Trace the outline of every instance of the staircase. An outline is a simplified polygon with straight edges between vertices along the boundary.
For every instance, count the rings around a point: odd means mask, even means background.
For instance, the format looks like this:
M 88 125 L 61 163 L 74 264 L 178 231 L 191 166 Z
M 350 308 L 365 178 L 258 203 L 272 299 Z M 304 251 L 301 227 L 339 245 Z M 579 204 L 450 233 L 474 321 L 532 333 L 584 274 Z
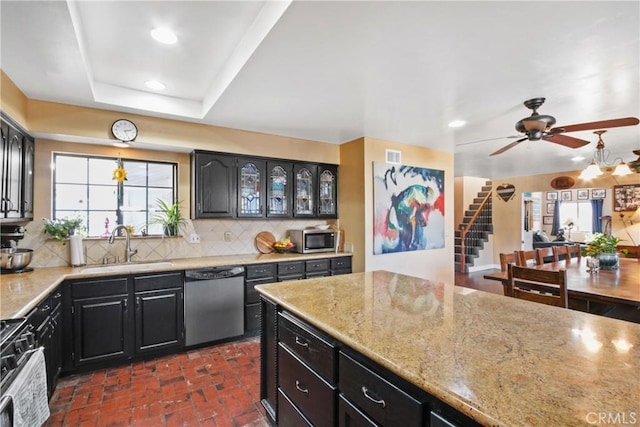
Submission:
M 484 243 L 488 241 L 489 235 L 493 233 L 492 216 L 492 181 L 486 181 L 484 185 L 466 211 L 462 222 L 459 226 L 459 230 L 455 230 L 455 267 L 456 271 L 465 273 L 469 271 L 469 266 L 473 266 L 475 258 L 478 257 L 480 250 L 484 248 Z

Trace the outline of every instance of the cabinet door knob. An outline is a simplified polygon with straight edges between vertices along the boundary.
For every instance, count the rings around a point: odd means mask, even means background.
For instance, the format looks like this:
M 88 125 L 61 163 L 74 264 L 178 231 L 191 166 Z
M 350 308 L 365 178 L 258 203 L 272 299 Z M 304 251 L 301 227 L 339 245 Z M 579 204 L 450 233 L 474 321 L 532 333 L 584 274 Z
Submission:
M 377 399 L 373 397 L 369 394 L 369 390 L 366 386 L 362 386 L 361 390 L 362 390 L 363 395 L 368 399 L 374 403 L 380 405 L 384 408 L 386 407 L 386 402 L 382 399 Z
M 297 380 L 296 379 L 295 385 L 297 390 L 303 393 L 308 394 L 308 389 L 301 386 L 299 381 Z

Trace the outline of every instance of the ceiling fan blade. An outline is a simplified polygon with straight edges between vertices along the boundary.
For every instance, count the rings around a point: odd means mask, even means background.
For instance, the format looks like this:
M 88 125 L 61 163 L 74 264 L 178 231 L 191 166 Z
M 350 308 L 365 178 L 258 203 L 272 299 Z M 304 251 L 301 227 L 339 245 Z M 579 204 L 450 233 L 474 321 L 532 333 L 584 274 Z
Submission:
M 506 136 L 490 138 L 465 142 L 458 144 L 455 145 L 458 146 L 462 146 L 474 144 L 482 142 L 486 142 L 491 141 L 502 139 L 508 139 L 519 138 L 522 136 L 520 135 L 508 135 L 510 136 Z
M 529 138 L 522 138 L 505 146 L 491 154 L 489 155 L 492 156 L 497 155 L 502 153 L 512 148 L 517 145 L 521 142 L 526 140 Z
M 618 127 L 630 126 L 637 125 L 640 123 L 639 119 L 634 117 L 626 117 L 628 118 L 623 118 L 578 124 L 566 126 L 560 126 L 560 127 L 551 129 L 550 132 L 552 132 L 556 129 L 564 129 L 564 132 L 587 131 L 585 130 L 604 129 Z
M 589 144 L 589 141 L 584 140 L 576 138 L 561 134 L 554 134 L 552 135 L 547 135 L 542 138 L 547 141 L 548 141 L 568 147 L 574 149 L 582 147 Z

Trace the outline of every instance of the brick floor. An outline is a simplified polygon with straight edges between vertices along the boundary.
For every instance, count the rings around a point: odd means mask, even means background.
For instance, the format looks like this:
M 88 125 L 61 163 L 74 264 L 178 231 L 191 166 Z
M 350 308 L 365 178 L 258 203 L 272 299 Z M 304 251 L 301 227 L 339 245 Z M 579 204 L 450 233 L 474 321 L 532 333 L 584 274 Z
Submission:
M 44 426 L 142 426 L 146 427 L 161 426 L 240 426 L 263 427 L 269 426 L 259 399 L 259 338 L 253 338 L 217 345 L 187 352 L 79 375 L 65 377 L 60 380 L 50 402 L 51 417 Z

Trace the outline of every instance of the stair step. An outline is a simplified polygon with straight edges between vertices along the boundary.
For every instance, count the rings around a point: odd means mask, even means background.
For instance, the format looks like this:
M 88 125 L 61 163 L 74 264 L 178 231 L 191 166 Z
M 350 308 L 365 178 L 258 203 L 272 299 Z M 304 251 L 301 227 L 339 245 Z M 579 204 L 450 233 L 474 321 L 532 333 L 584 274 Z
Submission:
M 481 191 L 487 193 L 492 190 L 492 186 L 490 185 L 486 186 L 483 186 L 481 189 Z

